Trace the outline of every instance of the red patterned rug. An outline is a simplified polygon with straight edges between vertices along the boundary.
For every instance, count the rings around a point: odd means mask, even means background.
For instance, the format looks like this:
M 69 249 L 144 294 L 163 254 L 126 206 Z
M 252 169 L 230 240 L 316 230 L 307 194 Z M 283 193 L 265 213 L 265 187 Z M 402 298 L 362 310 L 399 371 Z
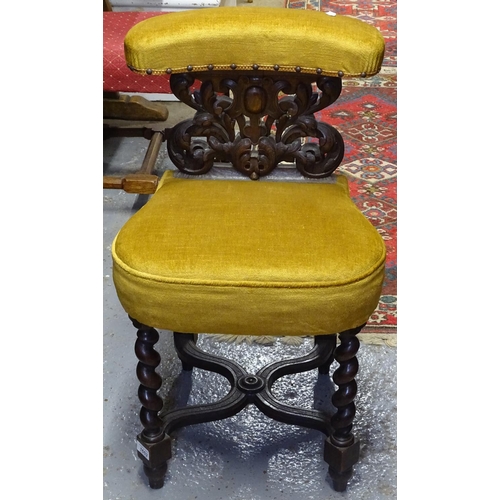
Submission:
M 329 11 L 357 18 L 377 27 L 386 40 L 386 51 L 381 72 L 373 78 L 355 80 L 343 79 L 343 92 L 335 104 L 317 114 L 318 119 L 337 128 L 343 136 L 345 143 L 344 161 L 337 171 L 345 173 L 350 179 L 351 196 L 359 208 L 377 229 L 384 239 L 387 247 L 386 276 L 379 304 L 362 333 L 373 342 L 378 339 L 387 344 L 396 345 L 397 305 L 397 253 L 396 162 L 397 158 L 396 145 L 396 97 L 397 87 L 396 64 L 396 0 L 346 0 L 342 1 L 322 0 L 287 0 L 287 8 Z

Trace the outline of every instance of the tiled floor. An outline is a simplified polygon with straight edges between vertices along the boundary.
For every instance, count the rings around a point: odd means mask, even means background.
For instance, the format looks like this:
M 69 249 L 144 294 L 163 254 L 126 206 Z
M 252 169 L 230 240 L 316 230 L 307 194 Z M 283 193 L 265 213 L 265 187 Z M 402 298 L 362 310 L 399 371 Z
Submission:
M 138 415 L 140 405 L 136 396 L 138 384 L 135 373 L 136 359 L 134 353 L 135 331 L 118 301 L 112 282 L 110 247 L 114 237 L 125 221 L 148 200 L 148 196 L 128 194 L 121 191 L 105 190 L 103 194 L 104 292 L 104 478 L 104 500 L 189 499 L 259 500 L 284 499 L 290 500 L 348 498 L 381 500 L 396 498 L 396 370 L 397 348 L 362 344 L 358 356 L 360 364 L 355 430 L 362 443 L 361 456 L 346 493 L 337 493 L 332 489 L 327 466 L 322 457 L 324 436 L 320 432 L 279 423 L 269 419 L 253 407 L 248 407 L 236 416 L 222 421 L 187 427 L 176 433 L 165 486 L 158 491 L 148 488 L 135 448 L 135 437 L 141 431 Z M 161 372 L 164 378 L 163 393 L 170 405 L 215 401 L 226 394 L 229 384 L 222 376 L 194 369 L 191 375 L 181 372 L 181 365 L 174 352 L 171 332 L 162 331 L 158 349 L 162 357 Z M 303 353 L 312 345 L 308 338 L 299 346 L 288 345 L 279 340 L 272 346 L 253 344 L 230 344 L 202 335 L 199 346 L 237 360 L 249 370 L 255 370 L 282 355 L 293 356 Z M 316 370 L 308 373 L 284 377 L 275 386 L 277 396 L 291 398 L 292 403 L 305 407 L 320 404 L 328 409 L 332 392 L 331 377 L 318 377 Z M 115 169 L 132 168 L 142 160 L 147 144 L 143 139 L 115 139 L 104 142 L 105 171 L 111 172 Z M 181 103 L 171 103 L 171 122 L 186 113 Z M 160 170 L 172 167 L 162 149 L 158 164 Z

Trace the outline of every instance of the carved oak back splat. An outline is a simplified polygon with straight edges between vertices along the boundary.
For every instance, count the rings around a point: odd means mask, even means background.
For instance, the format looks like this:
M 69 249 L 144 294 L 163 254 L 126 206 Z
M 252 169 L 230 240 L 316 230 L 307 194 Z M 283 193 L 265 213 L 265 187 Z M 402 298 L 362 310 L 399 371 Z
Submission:
M 171 129 L 167 144 L 169 156 L 176 167 L 186 174 L 203 174 L 209 171 L 215 163 L 230 163 L 237 170 L 255 180 L 270 173 L 281 162 L 291 162 L 306 177 L 319 178 L 329 176 L 343 160 L 344 145 L 341 135 L 335 128 L 315 119 L 314 113 L 332 104 L 340 95 L 342 86 L 341 78 L 266 72 L 231 71 L 233 72 L 189 73 L 171 75 L 171 88 L 177 98 L 197 111 L 192 119 L 181 122 Z M 203 81 L 199 90 L 191 90 L 196 79 Z M 319 92 L 313 91 L 314 82 Z

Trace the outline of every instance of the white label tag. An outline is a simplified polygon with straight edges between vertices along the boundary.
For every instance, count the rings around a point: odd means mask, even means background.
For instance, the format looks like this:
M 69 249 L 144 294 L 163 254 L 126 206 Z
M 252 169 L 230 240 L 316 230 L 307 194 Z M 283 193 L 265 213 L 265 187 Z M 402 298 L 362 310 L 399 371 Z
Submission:
M 149 460 L 149 450 L 148 450 L 138 441 L 136 441 L 137 446 L 137 450 L 148 460 Z

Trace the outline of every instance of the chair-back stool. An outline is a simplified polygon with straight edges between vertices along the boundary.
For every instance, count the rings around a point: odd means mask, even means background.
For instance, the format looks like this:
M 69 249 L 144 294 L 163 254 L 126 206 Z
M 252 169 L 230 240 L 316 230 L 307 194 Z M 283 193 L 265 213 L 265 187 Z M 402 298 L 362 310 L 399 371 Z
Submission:
M 357 19 L 318 12 L 257 7 L 252 9 L 223 8 L 183 12 L 154 17 L 134 26 L 125 37 L 125 52 L 130 69 L 144 75 L 170 74 L 171 88 L 177 97 L 197 111 L 192 119 L 181 122 L 166 132 L 169 157 L 182 174 L 166 171 L 150 201 L 125 223 L 112 245 L 113 276 L 118 298 L 138 331 L 135 347 L 143 429 L 136 442 L 151 488 L 162 488 L 171 452 L 171 434 L 180 427 L 230 417 L 252 402 L 266 415 L 281 422 L 317 429 L 326 435 L 324 454 L 336 491 L 345 490 L 359 456 L 360 444 L 352 432 L 355 409 L 358 340 L 357 336 L 378 304 L 385 271 L 385 246 L 381 237 L 350 199 L 347 178 L 334 172 L 344 158 L 343 140 L 336 128 L 316 120 L 314 113 L 333 103 L 341 93 L 342 77 L 369 77 L 380 70 L 385 44 L 377 29 Z M 163 381 L 156 370 L 161 360 L 154 346 L 159 339 L 158 329 L 173 331 L 176 350 L 185 371 L 195 367 L 221 374 L 232 384 L 228 395 L 211 404 L 167 410 L 158 392 Z M 196 345 L 197 334 L 315 336 L 315 347 L 304 357 L 272 363 L 255 373 L 246 373 L 239 363 L 207 354 Z M 334 361 L 338 364 L 332 375 L 336 390 L 332 398 L 333 415 L 314 409 L 300 409 L 277 400 L 271 389 L 275 381 L 284 375 L 316 369 L 325 377 Z M 303 177 L 300 183 L 264 179 L 282 162 L 294 164 Z M 237 179 L 199 177 L 218 164 L 232 165 L 239 173 Z M 199 90 L 193 90 L 193 82 L 200 80 Z

